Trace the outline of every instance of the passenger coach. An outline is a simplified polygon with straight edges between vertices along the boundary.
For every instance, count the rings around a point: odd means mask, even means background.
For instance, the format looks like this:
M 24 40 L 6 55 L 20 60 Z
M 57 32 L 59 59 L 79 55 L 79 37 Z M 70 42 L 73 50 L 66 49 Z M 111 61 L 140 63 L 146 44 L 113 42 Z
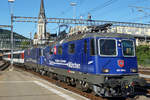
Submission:
M 13 54 L 13 62 L 16 63 L 24 64 L 24 50 L 20 51 L 14 51 Z M 7 52 L 9 53 L 4 53 L 3 56 L 3 60 L 10 62 L 11 62 L 11 52 Z

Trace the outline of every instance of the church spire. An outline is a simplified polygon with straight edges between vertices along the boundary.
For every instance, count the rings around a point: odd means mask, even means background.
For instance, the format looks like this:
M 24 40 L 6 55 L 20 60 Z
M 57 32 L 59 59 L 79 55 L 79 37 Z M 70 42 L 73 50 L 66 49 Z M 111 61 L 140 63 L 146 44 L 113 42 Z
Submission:
M 44 6 L 44 2 L 45 1 L 41 0 L 40 10 L 39 17 L 41 17 L 45 18 L 45 11 Z

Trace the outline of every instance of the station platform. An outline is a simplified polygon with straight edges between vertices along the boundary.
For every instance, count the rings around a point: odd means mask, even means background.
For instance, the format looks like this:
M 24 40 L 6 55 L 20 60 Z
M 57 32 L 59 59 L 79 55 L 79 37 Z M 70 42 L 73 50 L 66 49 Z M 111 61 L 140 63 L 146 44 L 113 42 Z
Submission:
M 12 68 L 14 69 L 9 69 L 5 71 L 0 71 L 0 100 L 89 100 L 89 99 L 72 92 L 64 89 L 53 84 L 37 76 L 25 71 L 21 70 L 17 68 Z M 139 96 L 135 99 L 132 100 L 150 100 L 150 95 L 146 95 L 144 96 Z
M 40 78 L 39 77 L 32 74 L 19 69 L 14 68 L 14 69 L 10 71 L 6 71 L 0 72 L 0 100 L 89 100 L 89 99 L 84 97 L 77 94 L 64 89 L 57 86 L 48 82 L 47 81 Z

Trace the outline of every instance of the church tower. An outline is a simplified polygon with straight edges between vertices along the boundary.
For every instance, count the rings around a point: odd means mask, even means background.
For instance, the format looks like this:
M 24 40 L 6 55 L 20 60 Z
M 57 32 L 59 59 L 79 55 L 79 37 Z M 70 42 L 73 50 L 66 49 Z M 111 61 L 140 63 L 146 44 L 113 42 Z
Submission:
M 45 1 L 41 0 L 40 10 L 39 14 L 38 19 L 37 31 L 36 38 L 34 42 L 34 44 L 44 44 L 46 41 L 46 19 L 44 6 L 44 2 Z

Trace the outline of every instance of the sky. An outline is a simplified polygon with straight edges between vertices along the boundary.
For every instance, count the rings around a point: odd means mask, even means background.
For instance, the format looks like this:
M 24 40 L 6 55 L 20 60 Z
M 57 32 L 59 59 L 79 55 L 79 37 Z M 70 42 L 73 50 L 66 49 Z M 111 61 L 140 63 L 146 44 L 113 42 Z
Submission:
M 87 17 L 88 13 L 90 13 L 92 17 L 93 20 L 97 20 L 116 21 L 127 22 L 146 23 L 146 24 L 150 23 L 150 0 L 44 0 L 44 5 L 47 19 L 48 18 L 74 18 L 72 17 L 76 16 L 76 18 L 80 18 L 81 15 L 85 20 Z M 38 17 L 39 12 L 40 8 L 40 4 L 41 0 L 17 0 L 12 4 L 8 3 L 8 0 L 0 0 L 0 25 L 10 25 L 11 21 L 10 20 L 10 10 L 13 6 L 13 10 L 14 16 L 19 16 L 34 17 Z M 24 36 L 29 37 L 30 37 L 30 32 L 32 33 L 32 37 L 33 39 L 33 35 L 37 30 L 37 24 L 35 23 L 20 23 L 16 22 L 15 24 L 14 22 L 14 31 Z M 47 31 L 51 33 L 54 33 L 58 31 L 58 24 L 48 24 L 47 27 Z M 75 2 L 76 6 L 73 8 L 70 4 L 71 2 Z M 10 29 L 8 28 L 3 28 L 6 29 Z M 142 8 L 137 8 L 140 7 Z

